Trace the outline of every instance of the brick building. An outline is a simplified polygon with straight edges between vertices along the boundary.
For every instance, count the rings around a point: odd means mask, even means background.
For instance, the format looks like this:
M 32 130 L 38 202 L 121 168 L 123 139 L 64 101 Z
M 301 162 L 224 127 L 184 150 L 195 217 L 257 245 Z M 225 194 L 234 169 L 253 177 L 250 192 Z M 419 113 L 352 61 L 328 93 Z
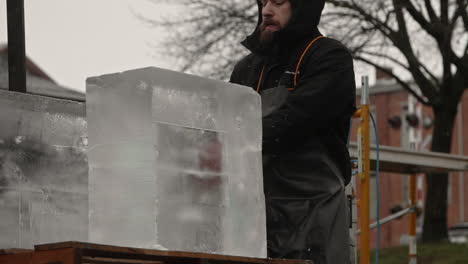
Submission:
M 406 118 L 408 111 L 409 93 L 382 73 L 376 73 L 377 82 L 370 89 L 370 108 L 377 122 L 380 144 L 385 145 L 404 148 L 409 148 L 409 124 Z M 408 175 L 385 173 L 380 173 L 380 218 L 387 216 L 399 208 L 405 208 L 408 203 Z M 468 222 L 468 194 L 463 194 L 468 188 L 468 173 L 455 173 L 450 173 L 448 197 L 448 221 L 449 227 L 459 223 Z M 459 105 L 459 111 L 454 128 L 452 148 L 452 154 L 468 155 L 468 139 L 463 138 L 468 134 L 468 93 L 465 93 Z M 405 216 L 400 219 L 391 222 L 382 226 L 381 231 L 381 247 L 387 247 L 407 244 L 407 236 L 409 224 L 409 217 Z M 416 133 L 419 137 L 418 149 L 422 151 L 428 151 L 431 145 L 432 131 L 432 120 L 433 116 L 431 108 L 416 104 L 416 107 L 421 107 L 421 112 L 419 124 L 415 129 Z M 375 179 L 374 176 L 371 180 L 371 222 L 375 222 L 376 218 L 375 191 Z M 356 141 L 356 130 L 359 121 L 355 120 L 353 126 L 351 140 Z M 420 175 L 423 186 L 421 203 L 425 198 L 425 187 L 424 176 Z M 419 236 L 422 229 L 422 217 L 419 218 L 418 225 Z M 372 245 L 375 245 L 376 230 L 372 230 Z M 358 106 L 360 101 L 358 92 Z

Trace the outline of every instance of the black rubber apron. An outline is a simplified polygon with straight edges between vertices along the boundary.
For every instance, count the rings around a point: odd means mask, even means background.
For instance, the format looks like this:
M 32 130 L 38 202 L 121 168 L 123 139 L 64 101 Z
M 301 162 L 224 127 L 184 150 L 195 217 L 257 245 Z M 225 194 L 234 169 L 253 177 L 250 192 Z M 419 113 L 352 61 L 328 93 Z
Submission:
M 264 187 L 266 203 L 268 257 L 275 258 L 308 259 L 317 264 L 326 263 L 349 263 L 348 207 L 344 191 L 344 181 L 340 171 L 336 165 L 329 157 L 326 150 L 320 140 L 309 141 L 305 137 L 304 146 L 288 151 L 263 156 Z M 266 89 L 259 92 L 262 99 L 262 109 L 264 118 L 283 106 L 286 101 L 289 91 L 283 84 L 278 87 Z

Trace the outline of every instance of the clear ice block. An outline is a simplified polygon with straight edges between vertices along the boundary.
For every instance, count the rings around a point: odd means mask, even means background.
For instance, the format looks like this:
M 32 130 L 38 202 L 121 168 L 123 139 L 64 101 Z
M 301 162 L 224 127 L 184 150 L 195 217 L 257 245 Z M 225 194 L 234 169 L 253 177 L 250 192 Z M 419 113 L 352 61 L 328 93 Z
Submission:
M 137 247 L 190 251 L 259 257 L 266 257 L 266 237 L 261 155 L 261 112 L 260 97 L 250 88 L 224 82 L 211 80 L 156 68 L 145 68 L 125 72 L 94 77 L 87 80 L 87 111 L 89 142 L 89 238 L 91 242 Z
M 81 103 L 27 94 L 23 94 L 0 90 L 0 231 L 0 248 L 31 248 L 36 244 L 50 243 L 73 240 L 87 241 L 88 219 L 88 170 L 87 159 L 85 151 L 86 137 L 85 105 Z

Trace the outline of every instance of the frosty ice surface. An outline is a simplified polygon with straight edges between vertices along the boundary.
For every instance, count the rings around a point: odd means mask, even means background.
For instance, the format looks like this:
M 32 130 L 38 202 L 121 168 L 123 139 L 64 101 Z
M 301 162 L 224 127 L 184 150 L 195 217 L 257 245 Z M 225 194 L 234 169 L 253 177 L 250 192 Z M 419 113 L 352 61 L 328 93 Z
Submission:
M 14 93 L 0 90 L 0 119 L 2 123 L 0 131 L 0 248 L 31 248 L 36 244 L 51 243 L 72 240 L 87 241 L 88 219 L 87 160 L 85 151 L 86 139 L 86 131 L 85 108 L 83 103 L 61 100 L 36 95 Z
M 87 110 L 89 141 L 89 240 L 95 242 L 126 246 L 205 252 L 258 257 L 266 257 L 265 214 L 261 165 L 261 109 L 259 96 L 250 88 L 155 68 L 145 68 L 125 72 L 94 77 L 87 80 Z

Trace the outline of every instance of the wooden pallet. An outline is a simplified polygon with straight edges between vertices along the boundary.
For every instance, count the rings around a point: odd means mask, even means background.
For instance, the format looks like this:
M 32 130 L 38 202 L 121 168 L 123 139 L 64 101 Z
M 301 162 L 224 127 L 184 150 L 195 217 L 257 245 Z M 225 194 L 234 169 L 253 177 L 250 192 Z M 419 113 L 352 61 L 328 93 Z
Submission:
M 231 256 L 212 254 L 175 251 L 165 251 L 123 247 L 76 242 L 63 242 L 60 243 L 37 245 L 34 250 L 14 249 L 4 250 L 0 250 L 0 263 L 3 264 L 235 264 L 303 264 L 314 264 L 310 261 L 300 260 L 270 259 Z

